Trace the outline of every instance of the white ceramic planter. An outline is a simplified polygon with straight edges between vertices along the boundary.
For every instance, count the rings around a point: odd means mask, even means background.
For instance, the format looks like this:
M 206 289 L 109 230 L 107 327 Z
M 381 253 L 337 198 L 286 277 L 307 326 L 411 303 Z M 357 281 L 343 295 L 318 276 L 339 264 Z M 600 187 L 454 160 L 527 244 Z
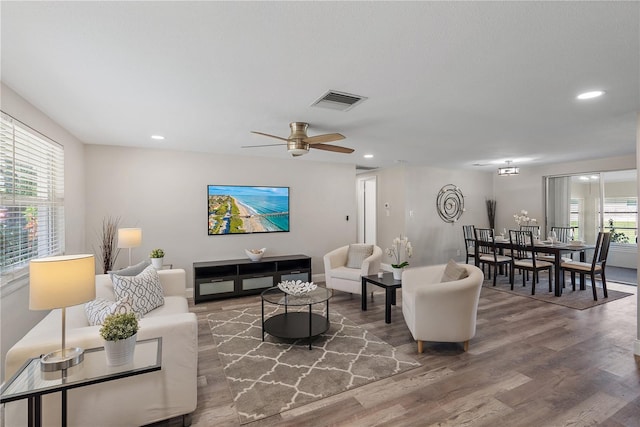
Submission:
M 392 267 L 394 280 L 401 280 L 402 276 L 402 273 L 403 269 L 401 268 L 396 268 Z
M 108 366 L 118 366 L 130 363 L 133 361 L 135 346 L 137 338 L 137 334 L 123 340 L 111 341 L 105 341 L 105 352 Z
M 152 266 L 158 270 L 159 270 L 162 268 L 163 262 L 163 258 L 151 258 L 151 260 Z

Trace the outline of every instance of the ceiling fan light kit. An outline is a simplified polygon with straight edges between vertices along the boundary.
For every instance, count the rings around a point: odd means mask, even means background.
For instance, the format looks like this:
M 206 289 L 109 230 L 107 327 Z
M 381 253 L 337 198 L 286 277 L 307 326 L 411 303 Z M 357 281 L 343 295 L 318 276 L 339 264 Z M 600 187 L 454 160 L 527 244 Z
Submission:
M 348 154 L 354 152 L 354 149 L 327 144 L 325 143 L 346 139 L 343 135 L 336 133 L 318 135 L 309 137 L 307 134 L 308 123 L 302 122 L 290 122 L 291 133 L 288 138 L 285 138 L 256 131 L 252 131 L 252 133 L 277 139 L 285 142 L 281 144 L 268 144 L 260 146 L 245 146 L 242 148 L 248 148 L 278 145 L 287 145 L 287 151 L 295 157 L 306 154 L 312 148 L 335 152 Z

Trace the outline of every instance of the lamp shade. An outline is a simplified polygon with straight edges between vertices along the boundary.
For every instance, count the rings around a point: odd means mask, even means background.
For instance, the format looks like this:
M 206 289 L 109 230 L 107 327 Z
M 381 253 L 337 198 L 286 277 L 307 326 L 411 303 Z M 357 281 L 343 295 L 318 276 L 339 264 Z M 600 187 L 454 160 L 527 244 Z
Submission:
M 95 263 L 94 256 L 89 254 L 69 255 L 43 258 L 30 261 L 29 273 L 30 277 L 30 294 L 29 309 L 34 310 L 42 310 L 74 306 L 95 299 L 96 292 L 95 287 Z
M 129 248 L 140 247 L 142 240 L 142 232 L 141 228 L 119 228 L 118 231 L 118 248 Z

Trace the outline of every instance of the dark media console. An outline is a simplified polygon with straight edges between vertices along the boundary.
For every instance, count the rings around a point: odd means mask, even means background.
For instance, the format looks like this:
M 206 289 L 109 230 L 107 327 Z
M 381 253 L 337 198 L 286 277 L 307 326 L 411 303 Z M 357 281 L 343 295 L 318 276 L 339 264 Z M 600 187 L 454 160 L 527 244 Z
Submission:
M 196 304 L 206 301 L 261 293 L 264 289 L 275 286 L 281 281 L 290 280 L 311 281 L 311 257 L 304 255 L 263 257 L 261 261 L 251 261 L 247 259 L 241 259 L 193 263 L 194 291 L 194 300 Z

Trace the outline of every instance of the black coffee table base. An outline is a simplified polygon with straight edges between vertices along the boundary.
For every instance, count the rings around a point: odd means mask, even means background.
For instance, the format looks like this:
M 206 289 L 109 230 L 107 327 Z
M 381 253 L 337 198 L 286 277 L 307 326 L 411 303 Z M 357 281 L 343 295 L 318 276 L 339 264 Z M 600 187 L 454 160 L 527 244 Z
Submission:
M 265 320 L 263 331 L 273 336 L 285 339 L 297 339 L 309 337 L 309 347 L 311 350 L 311 342 L 313 338 L 325 332 L 329 329 L 330 323 L 328 319 L 322 315 L 316 313 L 300 312 L 289 312 L 273 316 Z

